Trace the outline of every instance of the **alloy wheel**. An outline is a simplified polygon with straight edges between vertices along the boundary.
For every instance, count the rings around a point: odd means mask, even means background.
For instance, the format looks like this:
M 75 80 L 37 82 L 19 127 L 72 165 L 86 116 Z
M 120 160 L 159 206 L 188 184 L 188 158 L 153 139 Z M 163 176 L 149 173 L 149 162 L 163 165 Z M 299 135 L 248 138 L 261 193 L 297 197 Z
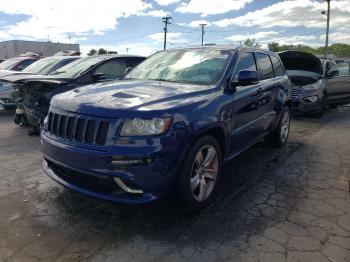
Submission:
M 285 143 L 287 139 L 289 134 L 290 122 L 290 116 L 288 111 L 285 111 L 283 117 L 282 116 L 281 127 L 281 140 L 284 144 Z
M 193 197 L 198 201 L 205 201 L 212 193 L 216 183 L 218 172 L 219 163 L 217 151 L 214 147 L 210 145 L 206 145 L 201 148 L 198 152 L 195 158 L 192 166 L 191 179 L 191 189 Z

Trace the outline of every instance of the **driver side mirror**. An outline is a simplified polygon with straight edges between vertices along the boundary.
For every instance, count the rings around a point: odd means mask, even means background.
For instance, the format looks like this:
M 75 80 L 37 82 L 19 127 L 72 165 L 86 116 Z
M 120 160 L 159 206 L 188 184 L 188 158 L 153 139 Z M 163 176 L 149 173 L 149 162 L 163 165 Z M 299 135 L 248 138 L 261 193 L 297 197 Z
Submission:
M 125 75 L 126 75 L 134 68 L 132 67 L 127 67 L 125 70 Z
M 96 73 L 92 75 L 92 78 L 94 82 L 98 82 L 106 79 L 106 74 L 102 73 Z
M 238 75 L 238 81 L 236 82 L 231 82 L 231 86 L 232 88 L 236 88 L 238 86 L 245 86 L 258 84 L 260 80 L 260 77 L 258 72 L 254 70 L 241 70 Z
M 338 76 L 339 74 L 339 70 L 337 69 L 333 69 L 329 70 L 327 73 L 326 71 L 326 76 L 327 78 L 331 78 L 335 76 Z

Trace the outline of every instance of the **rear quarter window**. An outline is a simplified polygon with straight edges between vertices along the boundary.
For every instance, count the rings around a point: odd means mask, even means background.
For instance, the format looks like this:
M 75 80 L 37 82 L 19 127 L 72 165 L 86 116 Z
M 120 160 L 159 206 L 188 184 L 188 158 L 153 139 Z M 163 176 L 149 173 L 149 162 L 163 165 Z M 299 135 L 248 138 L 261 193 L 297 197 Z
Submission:
M 257 58 L 260 72 L 262 80 L 273 78 L 274 78 L 274 73 L 273 68 L 269 55 L 261 53 L 256 53 Z
M 285 71 L 283 66 L 279 58 L 278 58 L 274 56 L 270 56 L 273 66 L 275 74 L 276 77 L 280 76 L 284 76 L 285 75 Z

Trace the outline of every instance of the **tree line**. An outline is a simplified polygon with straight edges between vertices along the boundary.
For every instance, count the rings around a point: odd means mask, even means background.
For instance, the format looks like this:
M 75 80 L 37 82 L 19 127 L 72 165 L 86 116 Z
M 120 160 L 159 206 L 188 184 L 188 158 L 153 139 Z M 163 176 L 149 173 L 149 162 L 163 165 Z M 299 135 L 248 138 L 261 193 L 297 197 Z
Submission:
M 312 47 L 305 45 L 279 45 L 281 44 L 274 42 L 270 42 L 272 43 L 268 43 L 268 49 L 271 51 L 277 52 L 289 50 L 293 50 L 306 52 L 321 56 L 325 54 L 325 47 Z M 350 56 L 350 44 L 334 43 L 328 47 L 328 54 L 333 55 L 340 58 L 349 58 Z M 256 47 L 261 47 L 261 46 L 255 39 L 251 39 L 249 38 L 243 42 L 245 46 Z

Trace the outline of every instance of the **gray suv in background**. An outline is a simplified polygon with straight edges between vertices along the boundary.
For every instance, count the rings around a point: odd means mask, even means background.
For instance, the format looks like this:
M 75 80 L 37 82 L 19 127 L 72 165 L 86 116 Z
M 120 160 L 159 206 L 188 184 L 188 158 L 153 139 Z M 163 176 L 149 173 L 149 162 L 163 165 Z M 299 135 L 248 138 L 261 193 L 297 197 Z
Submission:
M 312 115 L 320 117 L 327 107 L 327 80 L 324 75 L 322 63 L 320 59 L 309 53 L 297 51 L 286 51 L 278 53 L 283 63 L 289 77 L 292 83 L 292 112 L 295 113 Z
M 333 107 L 350 103 L 350 61 L 339 61 L 336 63 L 330 62 L 328 66 L 329 68 L 326 73 L 327 83 L 327 91 L 328 97 L 327 101 L 329 106 Z

